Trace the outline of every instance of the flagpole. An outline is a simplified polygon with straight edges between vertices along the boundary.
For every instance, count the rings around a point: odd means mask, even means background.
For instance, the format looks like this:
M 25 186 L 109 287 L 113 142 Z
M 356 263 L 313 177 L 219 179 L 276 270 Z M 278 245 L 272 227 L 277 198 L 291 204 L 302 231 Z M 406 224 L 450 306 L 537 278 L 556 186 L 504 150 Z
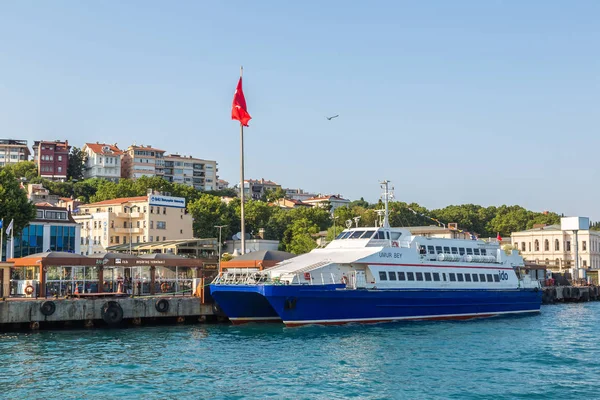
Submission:
M 245 196 L 244 192 L 245 187 L 244 176 L 244 143 L 243 128 L 243 124 L 240 120 L 240 133 L 241 155 L 240 163 L 241 179 L 240 191 L 241 207 L 241 255 L 245 254 Z M 243 72 L 243 65 L 240 68 L 240 79 L 242 78 Z
M 3 254 L 3 234 L 4 230 L 3 223 L 3 219 L 2 217 L 0 224 L 0 263 L 2 262 Z

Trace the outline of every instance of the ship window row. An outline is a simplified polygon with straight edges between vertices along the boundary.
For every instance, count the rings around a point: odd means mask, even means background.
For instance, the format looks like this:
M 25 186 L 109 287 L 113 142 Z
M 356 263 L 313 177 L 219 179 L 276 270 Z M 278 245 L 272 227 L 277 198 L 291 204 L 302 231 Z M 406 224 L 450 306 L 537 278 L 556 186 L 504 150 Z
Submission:
M 437 246 L 427 245 L 427 252 L 430 254 L 443 254 L 476 255 L 487 255 L 486 249 L 474 248 L 455 247 L 445 246 Z
M 379 271 L 379 275 L 380 281 L 434 281 L 465 282 L 500 282 L 500 278 L 498 274 L 470 273 L 449 273 L 425 272 L 383 271 Z

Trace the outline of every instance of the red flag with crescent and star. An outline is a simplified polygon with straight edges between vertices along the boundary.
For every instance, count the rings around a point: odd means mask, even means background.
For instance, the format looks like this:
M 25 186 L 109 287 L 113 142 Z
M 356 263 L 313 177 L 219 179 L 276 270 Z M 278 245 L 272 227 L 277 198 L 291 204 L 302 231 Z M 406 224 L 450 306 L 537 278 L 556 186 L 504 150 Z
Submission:
M 233 100 L 232 109 L 232 120 L 238 120 L 244 126 L 248 126 L 248 122 L 250 121 L 251 117 L 247 111 L 246 103 L 242 88 L 242 78 L 240 77 L 234 96 Z

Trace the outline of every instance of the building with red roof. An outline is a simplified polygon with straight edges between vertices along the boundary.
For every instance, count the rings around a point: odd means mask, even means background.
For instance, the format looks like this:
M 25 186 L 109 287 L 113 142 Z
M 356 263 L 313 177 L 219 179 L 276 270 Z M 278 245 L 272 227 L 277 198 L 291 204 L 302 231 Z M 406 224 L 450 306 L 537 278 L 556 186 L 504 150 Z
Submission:
M 118 148 L 116 142 L 115 144 L 97 143 L 86 143 L 82 150 L 86 153 L 87 157 L 85 165 L 84 177 L 87 179 L 92 178 L 101 178 L 117 182 L 121 176 L 121 158 L 123 155 L 123 151 Z

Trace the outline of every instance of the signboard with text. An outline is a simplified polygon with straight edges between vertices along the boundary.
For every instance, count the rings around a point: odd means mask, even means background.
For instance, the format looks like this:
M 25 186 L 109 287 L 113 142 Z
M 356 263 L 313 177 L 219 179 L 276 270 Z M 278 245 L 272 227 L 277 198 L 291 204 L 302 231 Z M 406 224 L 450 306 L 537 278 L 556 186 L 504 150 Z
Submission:
M 159 195 L 149 195 L 149 205 L 152 206 L 170 207 L 179 208 L 185 208 L 185 198 Z

